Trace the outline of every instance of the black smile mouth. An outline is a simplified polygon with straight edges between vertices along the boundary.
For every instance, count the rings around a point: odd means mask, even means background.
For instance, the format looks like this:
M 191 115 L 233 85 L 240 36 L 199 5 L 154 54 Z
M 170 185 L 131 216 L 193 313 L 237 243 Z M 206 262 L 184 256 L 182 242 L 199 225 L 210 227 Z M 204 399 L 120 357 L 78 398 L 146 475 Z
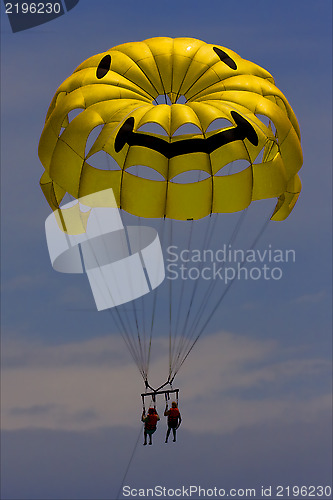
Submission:
M 158 152 L 170 159 L 176 156 L 197 152 L 203 152 L 209 154 L 224 145 L 234 141 L 248 139 L 254 146 L 258 146 L 258 137 L 252 125 L 237 112 L 231 110 L 231 114 L 236 124 L 236 127 L 219 132 L 207 138 L 201 138 L 185 139 L 170 143 L 158 137 L 145 134 L 133 131 L 134 125 L 134 118 L 130 117 L 126 120 L 119 130 L 115 139 L 115 152 L 120 152 L 125 145 L 134 146 L 142 146 Z

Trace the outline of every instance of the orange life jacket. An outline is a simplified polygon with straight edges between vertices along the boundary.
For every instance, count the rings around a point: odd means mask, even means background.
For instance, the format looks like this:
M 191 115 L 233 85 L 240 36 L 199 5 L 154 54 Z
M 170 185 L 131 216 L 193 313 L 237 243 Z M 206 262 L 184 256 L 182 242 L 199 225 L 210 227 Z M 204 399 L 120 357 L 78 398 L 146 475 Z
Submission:
M 155 430 L 157 425 L 158 417 L 156 414 L 148 414 L 148 421 L 145 422 L 145 429 L 148 430 Z
M 177 427 L 178 423 L 178 418 L 179 420 L 180 413 L 178 408 L 170 408 L 168 418 L 168 426 L 171 427 Z

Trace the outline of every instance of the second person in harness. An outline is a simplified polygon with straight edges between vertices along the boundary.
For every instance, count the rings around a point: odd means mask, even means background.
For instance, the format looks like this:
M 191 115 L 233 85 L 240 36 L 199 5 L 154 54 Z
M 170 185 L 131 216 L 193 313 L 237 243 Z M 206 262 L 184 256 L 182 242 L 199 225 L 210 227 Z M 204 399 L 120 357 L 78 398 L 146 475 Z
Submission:
M 166 435 L 165 443 L 167 443 L 172 428 L 173 434 L 173 442 L 177 441 L 176 440 L 176 431 L 180 425 L 182 418 L 181 420 L 181 415 L 179 410 L 175 401 L 173 401 L 170 409 L 168 409 L 168 404 L 167 404 L 165 409 L 164 416 L 167 416 L 167 423 L 168 427 Z

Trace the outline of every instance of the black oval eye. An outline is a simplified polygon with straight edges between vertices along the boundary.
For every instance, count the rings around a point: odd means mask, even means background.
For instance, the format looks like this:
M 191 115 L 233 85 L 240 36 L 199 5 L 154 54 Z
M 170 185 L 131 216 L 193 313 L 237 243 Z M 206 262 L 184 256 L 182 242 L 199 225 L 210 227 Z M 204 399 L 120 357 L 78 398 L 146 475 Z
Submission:
M 213 47 L 214 52 L 216 53 L 222 62 L 223 62 L 232 69 L 236 70 L 237 68 L 237 66 L 235 62 L 231 57 L 218 47 Z
M 97 68 L 96 73 L 96 77 L 99 79 L 103 78 L 107 73 L 110 69 L 111 61 L 111 56 L 108 54 L 102 58 Z

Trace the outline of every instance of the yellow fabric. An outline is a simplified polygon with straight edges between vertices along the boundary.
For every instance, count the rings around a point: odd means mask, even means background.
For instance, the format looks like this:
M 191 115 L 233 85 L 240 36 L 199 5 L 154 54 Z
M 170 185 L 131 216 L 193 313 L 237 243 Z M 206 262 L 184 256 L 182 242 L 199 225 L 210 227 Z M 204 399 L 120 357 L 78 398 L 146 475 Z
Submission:
M 60 229 L 64 232 L 70 235 L 76 235 L 85 233 L 87 229 L 87 224 L 91 211 L 91 207 L 108 207 L 115 208 L 118 206 L 112 189 L 97 192 L 86 196 L 80 197 L 78 201 L 72 206 L 68 208 L 63 208 L 54 211 L 55 218 Z M 85 210 L 82 210 L 82 206 L 84 206 Z
M 44 194 L 52 209 L 57 209 L 66 191 L 77 199 L 112 187 L 117 205 L 128 212 L 145 217 L 168 217 L 182 220 L 202 218 L 213 212 L 232 212 L 242 210 L 255 200 L 274 197 L 278 198 L 273 220 L 284 220 L 293 208 L 302 187 L 297 174 L 303 162 L 298 123 L 291 107 L 269 73 L 252 62 L 243 59 L 230 49 L 206 43 L 197 39 L 160 37 L 138 42 L 125 43 L 85 60 L 58 89 L 51 103 L 39 144 L 39 156 L 45 170 L 40 182 Z M 186 149 L 186 140 L 211 138 L 222 130 L 206 131 L 213 121 L 220 118 L 228 120 L 225 130 L 232 130 L 237 127 L 233 115 L 235 111 L 253 127 L 259 142 L 255 145 L 247 138 L 234 140 L 218 147 L 211 152 L 195 151 L 169 157 L 150 147 L 149 143 L 129 145 L 126 140 L 116 152 L 115 143 L 120 129 L 131 116 L 134 120 L 132 137 L 166 141 L 170 143 L 179 142 Z M 120 166 L 118 170 L 104 170 L 94 167 L 94 154 L 104 151 Z M 127 169 L 136 165 L 143 165 L 158 172 L 164 180 L 158 181 L 141 178 Z M 190 171 L 204 171 L 207 178 L 197 182 L 182 184 L 177 181 L 177 175 Z M 248 167 L 236 174 L 224 175 L 230 163 L 240 159 L 248 161 Z M 178 128 L 189 123 L 198 127 L 197 133 L 174 135 Z M 102 130 L 87 152 L 86 145 L 90 132 L 102 124 Z M 161 133 L 140 131 L 141 127 L 152 123 L 161 125 Z M 110 67 L 98 73 L 99 64 L 107 54 L 111 57 Z M 261 121 L 262 114 L 274 124 L 276 133 Z M 156 104 L 162 94 L 167 95 L 172 104 Z M 182 95 L 186 103 L 176 103 Z M 259 161 L 259 153 L 263 150 L 263 158 Z M 75 117 L 70 116 L 72 111 L 77 112 Z

